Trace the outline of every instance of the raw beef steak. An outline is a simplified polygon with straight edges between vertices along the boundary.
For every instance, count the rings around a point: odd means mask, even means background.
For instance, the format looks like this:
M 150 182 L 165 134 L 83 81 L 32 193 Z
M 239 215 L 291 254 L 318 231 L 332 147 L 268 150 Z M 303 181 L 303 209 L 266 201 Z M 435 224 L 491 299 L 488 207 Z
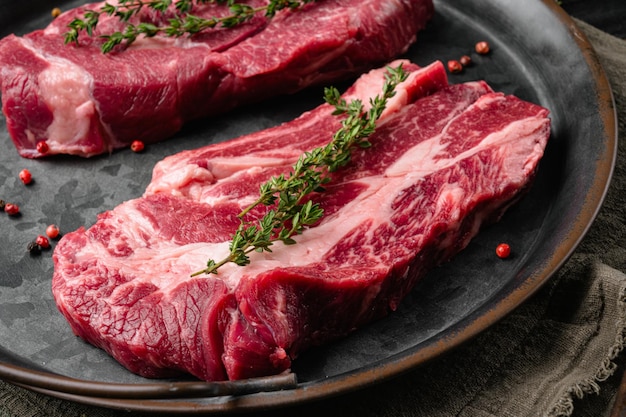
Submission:
M 421 69 L 405 61 L 403 66 L 411 72 L 381 118 L 370 149 L 355 151 L 350 165 L 336 174 L 324 193 L 311 197 L 326 210 L 321 222 L 296 237 L 297 245 L 274 245 L 272 253 L 254 253 L 248 266 L 225 265 L 218 274 L 191 278 L 189 274 L 203 268 L 209 258 L 219 260 L 228 253 L 228 242 L 239 224 L 237 214 L 258 197 L 258 186 L 271 176 L 288 172 L 301 153 L 327 143 L 340 124 L 327 103 L 288 123 L 227 142 L 176 154 L 158 163 L 145 194 L 100 215 L 94 226 L 66 234 L 54 249 L 53 293 L 59 308 L 77 335 L 107 351 L 131 371 L 151 378 L 185 371 L 205 380 L 236 379 L 274 374 L 290 369 L 291 361 L 303 350 L 346 335 L 395 308 L 426 272 L 463 249 L 484 224 L 497 220 L 531 183 L 551 130 L 546 108 L 492 91 L 483 81 L 448 86 L 444 67 L 438 62 Z M 345 94 L 348 99 L 359 98 L 365 102 L 380 91 L 383 69 L 364 74 Z M 252 213 L 261 217 L 263 208 Z
M 224 112 L 242 104 L 297 91 L 314 84 L 327 84 L 383 64 L 405 51 L 433 14 L 432 0 L 320 0 L 295 11 L 282 11 L 270 21 L 260 15 L 240 26 L 230 29 L 218 29 L 192 37 L 170 38 L 163 36 L 139 39 L 126 50 L 103 54 L 99 34 L 122 30 L 118 19 L 102 17 L 93 38 L 80 36 L 80 45 L 64 45 L 64 34 L 70 21 L 83 13 L 85 8 L 74 9 L 58 17 L 45 29 L 20 37 L 11 35 L 0 41 L 0 86 L 8 130 L 20 155 L 31 158 L 44 156 L 37 149 L 37 142 L 46 141 L 48 150 L 44 154 L 72 154 L 87 157 L 127 146 L 134 140 L 155 142 L 173 135 L 187 121 Z M 227 6 L 208 3 L 194 8 L 194 14 L 209 17 L 229 14 Z M 141 20 L 164 24 L 170 16 L 159 17 L 144 12 Z M 251 6 L 265 5 L 266 0 L 249 0 Z M 101 3 L 85 7 L 99 9 Z

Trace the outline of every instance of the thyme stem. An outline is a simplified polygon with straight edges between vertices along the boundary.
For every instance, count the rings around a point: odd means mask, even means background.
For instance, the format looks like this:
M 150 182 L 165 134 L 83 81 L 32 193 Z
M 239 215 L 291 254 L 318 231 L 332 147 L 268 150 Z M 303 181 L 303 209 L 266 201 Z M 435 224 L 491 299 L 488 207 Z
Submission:
M 370 109 L 366 112 L 362 103 L 358 98 L 347 103 L 335 88 L 326 88 L 324 94 L 326 102 L 334 106 L 333 115 L 345 115 L 341 127 L 333 136 L 328 145 L 303 153 L 287 176 L 283 174 L 272 178 L 260 186 L 259 198 L 240 212 L 239 217 L 241 222 L 229 245 L 230 254 L 220 261 L 209 260 L 205 269 L 195 272 L 191 276 L 214 273 L 222 266 L 231 262 L 243 267 L 250 263 L 249 254 L 254 251 L 261 252 L 270 252 L 274 242 L 279 241 L 286 245 L 296 244 L 293 237 L 319 221 L 323 215 L 323 210 L 318 204 L 306 199 L 311 193 L 324 191 L 324 187 L 331 179 L 331 173 L 345 166 L 350 162 L 352 149 L 356 146 L 366 148 L 372 146 L 367 139 L 375 130 L 376 124 L 386 107 L 389 99 L 395 95 L 395 89 L 398 84 L 406 79 L 407 75 L 400 64 L 396 69 L 388 66 L 381 94 L 370 100 Z M 256 223 L 247 221 L 246 216 L 259 205 L 274 206 Z
M 137 40 L 140 35 L 147 37 L 153 37 L 160 33 L 170 37 L 180 37 L 186 34 L 192 35 L 216 27 L 230 28 L 241 24 L 251 19 L 257 14 L 262 12 L 266 18 L 272 18 L 279 11 L 285 9 L 295 10 L 306 4 L 316 0 L 271 0 L 266 6 L 253 7 L 243 3 L 238 3 L 234 0 L 120 0 L 116 6 L 107 2 L 99 10 L 87 10 L 82 17 L 77 17 L 68 24 L 68 30 L 64 35 L 65 43 L 78 43 L 80 32 L 85 32 L 92 37 L 102 15 L 114 16 L 125 23 L 124 30 L 99 36 L 105 40 L 101 47 L 102 53 L 108 53 L 116 46 L 122 44 L 128 46 Z M 176 13 L 175 17 L 169 19 L 168 24 L 161 26 L 144 22 L 136 24 L 130 23 L 130 19 L 138 14 L 144 9 L 151 9 L 161 14 L 165 13 L 173 3 Z M 204 18 L 191 14 L 194 5 L 207 3 L 224 4 L 229 7 L 230 14 L 225 16 Z

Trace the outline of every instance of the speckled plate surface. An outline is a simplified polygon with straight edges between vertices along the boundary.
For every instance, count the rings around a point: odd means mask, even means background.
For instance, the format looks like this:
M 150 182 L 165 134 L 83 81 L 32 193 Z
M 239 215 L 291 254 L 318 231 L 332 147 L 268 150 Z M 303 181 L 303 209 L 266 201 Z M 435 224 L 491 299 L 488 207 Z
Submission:
M 436 16 L 406 56 L 422 66 L 436 59 L 447 61 L 472 52 L 475 41 L 488 40 L 493 50 L 488 56 L 473 55 L 475 65 L 458 75 L 449 76 L 452 83 L 485 78 L 496 89 L 549 107 L 553 124 L 552 136 L 532 190 L 500 223 L 484 231 L 466 250 L 449 263 L 428 275 L 403 302 L 398 311 L 338 342 L 303 354 L 294 364 L 297 384 L 289 377 L 277 382 L 288 389 L 261 393 L 208 397 L 215 385 L 179 380 L 147 380 L 127 372 L 105 353 L 76 338 L 54 304 L 49 288 L 53 269 L 50 250 L 34 257 L 26 253 L 26 244 L 53 222 L 64 232 L 94 223 L 97 213 L 112 208 L 123 201 L 141 195 L 150 178 L 152 166 L 166 155 L 262 129 L 292 118 L 322 101 L 320 88 L 240 110 L 225 117 L 195 123 L 170 140 L 150 147 L 139 155 L 128 150 L 90 159 L 63 157 L 35 161 L 19 158 L 6 132 L 5 120 L 0 118 L 0 198 L 21 205 L 21 217 L 0 216 L 0 378 L 65 399 L 114 408 L 189 413 L 243 411 L 304 402 L 344 393 L 390 378 L 442 354 L 489 327 L 533 294 L 567 259 L 586 232 L 602 202 L 613 168 L 617 144 L 616 119 L 610 88 L 602 70 L 583 34 L 553 0 L 438 0 Z M 46 25 L 50 18 L 50 4 L 44 0 L 19 2 L 0 0 L 0 34 L 24 33 Z M 494 247 L 505 240 L 515 249 L 512 257 L 503 262 L 494 255 Z M 32 172 L 36 182 L 26 188 L 16 176 L 23 167 Z M 79 4 L 60 2 L 63 9 Z

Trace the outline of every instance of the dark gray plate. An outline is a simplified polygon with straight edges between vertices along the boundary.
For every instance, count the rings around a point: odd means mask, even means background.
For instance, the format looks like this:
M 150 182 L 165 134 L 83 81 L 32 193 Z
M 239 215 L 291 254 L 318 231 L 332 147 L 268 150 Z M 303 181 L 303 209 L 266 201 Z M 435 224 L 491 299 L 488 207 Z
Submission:
M 551 110 L 553 133 L 534 186 L 528 195 L 496 225 L 484 231 L 460 256 L 427 276 L 393 314 L 332 345 L 310 351 L 296 360 L 294 370 L 299 384 L 287 390 L 234 396 L 203 397 L 214 385 L 180 380 L 150 381 L 129 373 L 103 352 L 74 337 L 52 300 L 50 289 L 52 266 L 50 251 L 36 257 L 26 254 L 26 245 L 50 223 L 57 223 L 63 232 L 94 223 L 96 214 L 142 194 L 155 162 L 173 152 L 227 139 L 288 120 L 321 102 L 320 88 L 238 111 L 226 117 L 195 123 L 172 139 L 136 154 L 126 150 L 88 160 L 65 157 L 35 161 L 19 158 L 0 118 L 0 198 L 20 204 L 23 214 L 17 218 L 0 216 L 3 243 L 0 247 L 0 378 L 73 401 L 126 409 L 177 412 L 241 411 L 303 402 L 351 391 L 395 376 L 453 348 L 492 325 L 534 293 L 568 258 L 587 230 L 601 204 L 613 169 L 616 150 L 616 119 L 609 84 L 586 39 L 554 1 L 482 0 L 437 0 L 437 14 L 425 32 L 419 34 L 417 44 L 406 55 L 422 66 L 436 59 L 447 61 L 472 52 L 475 41 L 488 40 L 493 52 L 487 56 L 473 55 L 475 65 L 461 74 L 450 76 L 451 83 L 484 78 L 496 89 L 543 105 Z M 13 31 L 21 34 L 47 24 L 51 7 L 46 0 L 23 2 L 0 0 L 0 36 Z M 515 253 L 505 262 L 494 256 L 494 249 L 501 240 L 510 243 Z M 36 181 L 26 188 L 16 177 L 21 168 L 29 168 Z M 77 3 L 56 4 L 67 8 Z

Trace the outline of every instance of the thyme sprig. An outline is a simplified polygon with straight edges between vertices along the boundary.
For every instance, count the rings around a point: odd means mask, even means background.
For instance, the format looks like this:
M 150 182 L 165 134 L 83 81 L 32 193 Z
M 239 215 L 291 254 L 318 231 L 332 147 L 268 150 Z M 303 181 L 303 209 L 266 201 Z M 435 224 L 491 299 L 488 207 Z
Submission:
M 318 204 L 307 198 L 312 192 L 324 192 L 324 186 L 330 182 L 332 173 L 347 165 L 351 159 L 351 152 L 354 147 L 368 148 L 372 145 L 367 139 L 375 130 L 376 124 L 386 107 L 389 99 L 395 95 L 395 89 L 398 84 L 406 79 L 407 75 L 401 65 L 395 68 L 388 67 L 381 94 L 370 100 L 370 108 L 366 112 L 360 99 L 356 99 L 347 103 L 336 88 L 325 88 L 324 93 L 325 101 L 335 107 L 333 115 L 345 115 L 341 126 L 327 145 L 304 153 L 298 160 L 288 175 L 282 174 L 272 178 L 260 186 L 259 198 L 239 214 L 240 224 L 229 245 L 230 254 L 220 261 L 209 260 L 205 269 L 195 272 L 191 276 L 214 273 L 222 266 L 231 262 L 243 267 L 250 263 L 249 253 L 254 252 L 272 252 L 271 247 L 275 242 L 279 241 L 286 245 L 295 244 L 294 236 L 301 233 L 308 227 L 318 222 L 323 216 L 323 210 Z M 247 221 L 246 216 L 259 205 L 274 206 L 256 223 Z
M 101 47 L 102 52 L 106 53 L 111 51 L 116 46 L 122 44 L 128 46 L 137 40 L 140 35 L 147 37 L 153 37 L 160 33 L 170 37 L 180 37 L 186 34 L 191 35 L 216 27 L 231 28 L 248 21 L 261 11 L 267 19 L 274 17 L 277 12 L 284 9 L 294 10 L 316 0 L 272 0 L 265 6 L 253 7 L 243 3 L 238 3 L 234 0 L 121 0 L 115 5 L 106 2 L 100 9 L 85 11 L 82 17 L 75 18 L 68 25 L 68 30 L 65 34 L 65 43 L 78 43 L 80 32 L 85 32 L 92 37 L 102 15 L 115 16 L 126 25 L 122 31 L 99 35 L 105 40 Z M 176 13 L 173 18 L 168 19 L 168 24 L 161 26 L 146 22 L 135 24 L 130 23 L 130 19 L 145 9 L 151 9 L 161 14 L 165 13 L 173 3 Z M 225 16 L 204 18 L 190 13 L 195 5 L 207 3 L 224 4 L 229 7 L 230 14 Z

